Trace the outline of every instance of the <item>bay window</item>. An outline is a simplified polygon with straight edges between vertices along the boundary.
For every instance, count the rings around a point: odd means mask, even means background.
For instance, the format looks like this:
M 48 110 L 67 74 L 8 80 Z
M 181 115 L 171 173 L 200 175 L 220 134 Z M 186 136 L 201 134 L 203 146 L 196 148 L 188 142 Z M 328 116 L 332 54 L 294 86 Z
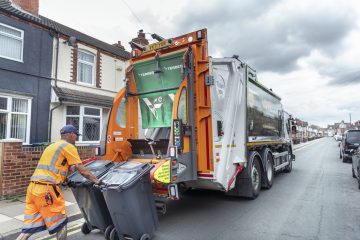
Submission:
M 101 123 L 102 109 L 98 108 L 82 106 L 66 106 L 66 124 L 71 124 L 75 126 L 82 135 L 78 139 L 79 142 L 97 142 L 100 140 L 101 132 Z
M 19 98 L 18 97 L 4 96 L 0 95 L 0 139 L 10 139 L 8 138 L 21 139 L 25 143 L 29 143 L 30 127 L 31 99 Z

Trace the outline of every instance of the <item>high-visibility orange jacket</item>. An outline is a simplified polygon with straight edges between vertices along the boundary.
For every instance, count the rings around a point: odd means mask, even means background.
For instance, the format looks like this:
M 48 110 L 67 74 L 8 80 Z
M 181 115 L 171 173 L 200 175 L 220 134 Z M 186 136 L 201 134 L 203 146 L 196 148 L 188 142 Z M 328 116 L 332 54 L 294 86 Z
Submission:
M 31 181 L 51 183 L 52 184 L 58 184 L 65 181 L 68 172 L 69 166 L 77 164 L 81 162 L 79 155 L 75 146 L 63 140 L 61 140 L 48 146 L 43 153 L 36 168 L 32 177 L 31 176 Z
M 79 155 L 75 146 L 65 141 L 61 140 L 48 146 L 43 153 L 35 170 L 28 188 L 27 190 L 25 212 L 22 233 L 33 233 L 44 230 L 47 228 L 50 234 L 60 231 L 67 223 L 68 220 L 66 215 L 65 206 L 65 201 L 58 184 L 65 181 L 69 167 L 70 166 L 81 162 Z

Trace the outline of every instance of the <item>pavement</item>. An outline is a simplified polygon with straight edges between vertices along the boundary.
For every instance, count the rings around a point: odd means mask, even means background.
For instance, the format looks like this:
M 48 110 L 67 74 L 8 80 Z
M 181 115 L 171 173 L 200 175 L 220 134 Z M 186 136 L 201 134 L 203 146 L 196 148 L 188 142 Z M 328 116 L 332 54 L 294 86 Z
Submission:
M 25 195 L 20 197 L 14 197 L 6 199 L 0 201 L 0 240 L 2 236 L 4 240 L 9 239 L 15 239 L 21 230 L 23 217 L 24 217 L 25 203 Z M 74 197 L 70 189 L 68 188 L 64 188 L 63 193 L 65 200 L 66 210 L 69 218 L 69 222 L 73 222 L 82 218 L 82 215 Z
M 11 240 L 16 239 L 21 230 L 23 217 L 25 206 L 25 195 L 20 197 L 16 197 L 5 199 L 0 201 L 0 240 Z M 71 190 L 68 188 L 63 188 L 63 194 L 66 201 L 66 208 L 69 219 L 68 230 L 69 228 L 69 233 L 75 233 L 80 232 L 80 227 L 84 221 L 80 210 L 73 195 Z M 298 150 L 314 144 L 321 139 L 311 141 L 294 145 L 294 153 Z M 45 236 L 44 238 L 44 233 L 39 233 L 39 236 L 35 235 L 29 239 L 52 239 L 51 236 Z

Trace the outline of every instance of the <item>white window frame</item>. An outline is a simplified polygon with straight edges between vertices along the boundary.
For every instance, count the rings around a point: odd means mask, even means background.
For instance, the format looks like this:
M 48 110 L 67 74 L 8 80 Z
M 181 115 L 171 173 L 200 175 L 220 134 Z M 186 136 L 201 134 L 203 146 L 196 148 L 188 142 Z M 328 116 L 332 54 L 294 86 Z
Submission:
M 79 133 L 82 134 L 83 134 L 83 118 L 85 117 L 89 117 L 96 118 L 100 119 L 99 130 L 99 140 L 97 141 L 83 141 L 83 136 L 79 136 L 78 139 L 77 143 L 81 143 L 92 144 L 92 143 L 96 144 L 100 143 L 102 132 L 102 125 L 103 119 L 102 112 L 103 114 L 102 108 L 92 106 L 84 105 L 70 105 L 70 104 L 65 106 L 65 112 L 64 117 L 65 115 L 64 122 L 64 126 L 66 123 L 66 118 L 69 117 L 79 117 Z M 67 115 L 67 107 L 80 107 L 79 115 Z M 99 116 L 91 115 L 86 115 L 85 112 L 85 108 L 91 108 L 100 110 L 100 114 Z
M 23 115 L 27 115 L 26 131 L 26 135 L 25 140 L 22 144 L 29 144 L 30 140 L 31 114 L 32 99 L 21 96 L 9 95 L 0 94 L 0 97 L 5 98 L 7 98 L 7 108 L 6 110 L 0 109 L 0 113 L 5 113 L 7 114 L 7 118 L 6 135 L 5 139 L 11 139 L 11 127 L 12 115 L 14 114 Z M 17 99 L 27 100 L 28 102 L 28 112 L 26 113 L 13 112 L 11 109 L 12 107 L 12 102 L 14 98 Z
M 95 56 L 94 57 L 94 63 L 90 63 L 86 61 L 82 60 L 81 61 L 77 55 L 77 83 L 81 85 L 90 86 L 95 86 L 96 70 L 96 55 L 93 53 L 87 50 L 83 49 L 78 49 L 78 56 L 80 52 L 91 55 Z M 80 81 L 78 77 L 79 75 L 79 62 L 86 65 L 92 66 L 92 84 Z
M 14 61 L 21 62 L 23 63 L 24 41 L 24 31 L 2 23 L 0 23 L 0 25 L 1 25 L 8 28 L 12 29 L 21 33 L 21 37 L 14 36 L 10 34 L 5 33 L 0 31 L 0 35 L 1 35 L 12 38 L 17 40 L 21 40 L 21 59 L 12 58 L 7 56 L 1 55 L 0 56 L 2 58 L 3 58 Z

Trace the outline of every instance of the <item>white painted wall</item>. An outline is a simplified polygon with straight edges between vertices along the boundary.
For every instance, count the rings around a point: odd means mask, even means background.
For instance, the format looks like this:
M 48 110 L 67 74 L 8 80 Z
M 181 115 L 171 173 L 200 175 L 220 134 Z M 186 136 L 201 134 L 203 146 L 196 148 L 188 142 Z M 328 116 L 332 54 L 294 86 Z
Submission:
M 66 113 L 66 104 L 64 104 L 53 111 L 53 117 L 51 133 L 51 142 L 54 142 L 60 139 L 60 130 L 66 123 L 66 117 L 65 119 Z M 102 108 L 101 130 L 102 134 L 104 123 L 108 122 L 107 121 L 108 115 L 109 115 L 110 109 L 106 108 Z M 97 107 L 95 106 L 87 105 L 85 106 L 92 107 Z M 57 105 L 52 104 L 51 108 Z M 72 106 L 77 104 L 71 104 Z M 77 143 L 81 145 L 83 143 Z
M 129 63 L 126 61 L 119 60 L 113 57 L 103 53 L 101 55 L 102 59 L 101 72 L 101 88 L 97 88 L 96 86 L 82 85 L 78 83 L 74 83 L 70 81 L 72 77 L 71 75 L 72 55 L 72 46 L 68 46 L 65 39 L 60 38 L 59 43 L 58 75 L 57 85 L 58 87 L 71 89 L 92 94 L 96 94 L 110 97 L 114 97 L 119 90 L 125 86 L 124 80 L 125 78 L 125 70 Z M 52 120 L 51 139 L 52 142 L 56 141 L 60 139 L 60 129 L 65 125 L 66 105 L 69 103 L 63 103 L 63 105 L 57 108 L 53 112 Z M 54 37 L 53 46 L 53 56 L 52 77 L 55 78 L 56 52 L 57 41 Z M 78 48 L 93 53 L 95 56 L 97 53 L 97 48 L 78 43 Z M 110 109 L 102 108 L 102 127 L 107 119 Z M 57 96 L 52 92 L 51 104 L 50 109 L 60 104 L 59 103 Z M 90 107 L 99 107 L 97 106 L 92 106 L 86 105 Z M 95 72 L 94 78 L 96 78 L 96 74 Z M 54 81 L 51 82 L 54 86 Z M 74 106 L 74 103 L 70 104 Z

